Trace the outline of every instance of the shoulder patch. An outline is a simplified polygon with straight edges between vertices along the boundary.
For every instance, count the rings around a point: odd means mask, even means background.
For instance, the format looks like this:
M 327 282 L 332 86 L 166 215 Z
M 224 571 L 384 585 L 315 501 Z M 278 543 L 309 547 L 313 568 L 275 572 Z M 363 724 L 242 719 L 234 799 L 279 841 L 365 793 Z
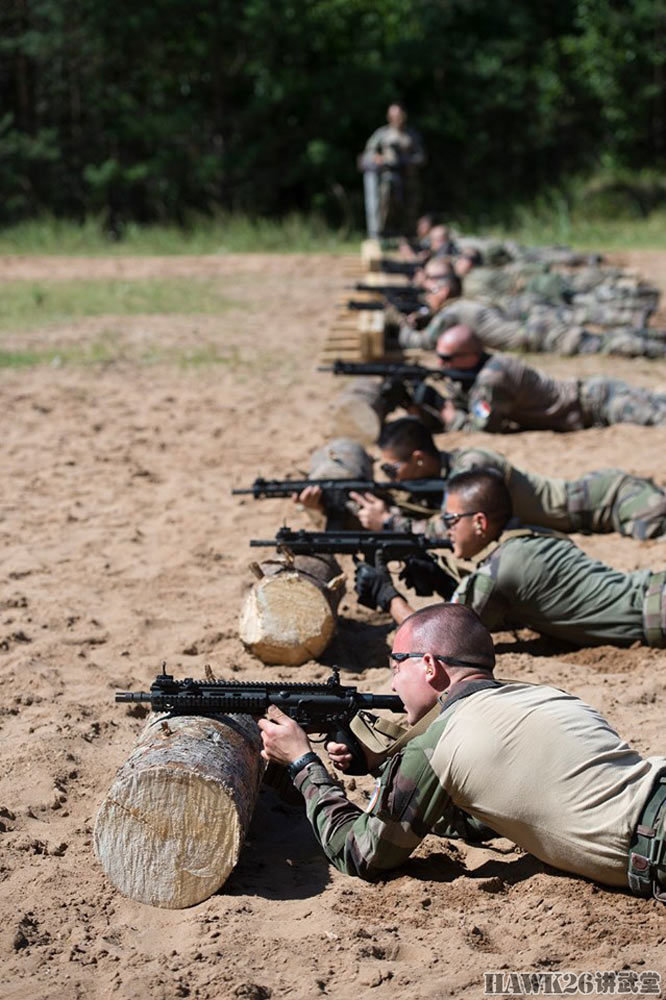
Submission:
M 365 810 L 366 813 L 371 813 L 377 803 L 379 796 L 381 784 L 381 780 L 379 778 L 376 782 L 374 789 L 368 804 Z
M 491 412 L 491 408 L 489 404 L 486 400 L 479 400 L 472 405 L 472 412 L 475 417 L 480 420 L 487 420 Z

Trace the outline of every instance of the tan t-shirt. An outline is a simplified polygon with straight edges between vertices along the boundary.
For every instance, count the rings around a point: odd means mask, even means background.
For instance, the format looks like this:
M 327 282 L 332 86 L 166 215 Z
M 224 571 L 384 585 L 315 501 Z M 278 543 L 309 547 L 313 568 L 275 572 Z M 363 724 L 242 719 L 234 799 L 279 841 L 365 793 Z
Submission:
M 626 744 L 596 710 L 569 694 L 549 686 L 511 683 L 466 697 L 450 717 L 432 755 L 431 766 L 455 804 L 546 863 L 610 885 L 626 885 L 628 851 L 632 834 L 658 771 L 666 767 L 666 757 L 643 758 Z

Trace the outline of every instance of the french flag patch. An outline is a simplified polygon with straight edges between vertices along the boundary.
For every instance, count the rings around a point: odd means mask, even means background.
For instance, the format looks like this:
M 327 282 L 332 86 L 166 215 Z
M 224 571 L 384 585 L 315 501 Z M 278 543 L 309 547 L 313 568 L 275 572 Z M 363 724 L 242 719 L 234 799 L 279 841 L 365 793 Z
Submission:
M 487 401 L 481 400 L 473 404 L 472 411 L 477 419 L 485 421 L 489 416 L 491 412 L 491 408 Z

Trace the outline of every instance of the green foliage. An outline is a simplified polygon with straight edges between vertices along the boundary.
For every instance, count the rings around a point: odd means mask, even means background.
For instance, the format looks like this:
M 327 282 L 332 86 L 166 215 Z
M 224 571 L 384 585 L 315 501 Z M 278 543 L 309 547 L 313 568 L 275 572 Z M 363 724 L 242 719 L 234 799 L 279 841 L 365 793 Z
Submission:
M 666 17 L 664 0 L 541 0 L 345 0 L 130 0 L 107 4 L 94 0 L 6 0 L 0 7 L 0 223 L 51 213 L 81 220 L 94 212 L 113 236 L 120 237 L 131 222 L 187 223 L 192 213 L 235 212 L 255 218 L 316 211 L 347 232 L 361 221 L 361 188 L 355 160 L 370 132 L 382 122 L 388 102 L 403 99 L 428 148 L 424 203 L 445 213 L 476 218 L 502 212 L 577 173 L 627 169 L 664 171 L 666 149 L 665 64 Z

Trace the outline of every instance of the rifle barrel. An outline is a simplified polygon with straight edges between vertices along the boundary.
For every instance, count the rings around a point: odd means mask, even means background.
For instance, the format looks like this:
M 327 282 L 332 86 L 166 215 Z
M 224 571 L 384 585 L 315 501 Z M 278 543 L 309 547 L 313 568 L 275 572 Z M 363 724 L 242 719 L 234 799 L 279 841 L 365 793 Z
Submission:
M 253 495 L 258 498 L 282 498 L 311 486 L 320 487 L 324 492 L 333 493 L 367 492 L 382 495 L 398 492 L 421 496 L 442 493 L 447 485 L 444 479 L 389 480 L 383 481 L 366 480 L 349 478 L 345 479 L 267 480 L 259 478 L 251 487 L 232 489 L 232 495 Z

